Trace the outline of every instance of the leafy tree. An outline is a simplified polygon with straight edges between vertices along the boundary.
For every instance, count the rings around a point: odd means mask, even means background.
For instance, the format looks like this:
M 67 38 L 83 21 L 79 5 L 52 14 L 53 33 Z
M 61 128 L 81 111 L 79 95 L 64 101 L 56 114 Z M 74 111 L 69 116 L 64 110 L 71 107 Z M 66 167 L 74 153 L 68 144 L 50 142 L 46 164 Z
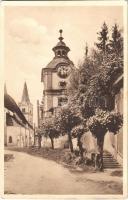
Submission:
M 78 74 L 77 81 L 75 79 L 71 79 L 70 82 L 70 91 L 74 91 L 72 92 L 74 93 L 70 92 L 69 94 L 69 98 L 72 105 L 73 105 L 75 101 L 75 107 L 77 107 L 81 113 L 84 118 L 90 117 L 90 116 L 94 114 L 93 108 L 90 107 L 89 102 L 90 104 L 89 99 L 87 93 L 90 81 L 95 74 L 98 69 L 94 64 L 91 58 L 91 57 L 87 56 L 81 66 L 79 66 L 79 71 L 76 73 Z M 77 88 L 73 86 L 77 83 Z
M 38 129 L 37 133 L 38 145 L 39 150 L 41 147 L 42 135 L 42 133 L 40 129 Z
M 76 69 L 72 71 L 70 78 L 70 84 L 68 86 L 68 95 L 70 96 L 74 96 L 77 90 L 78 90 L 79 80 L 79 69 L 78 68 L 74 68 Z
M 108 130 L 114 133 L 115 134 L 121 128 L 122 124 L 122 117 L 121 115 L 114 112 L 110 112 L 101 110 L 102 109 L 97 109 L 95 115 L 89 118 L 88 123 L 88 127 L 91 132 L 93 136 L 97 138 L 97 144 L 99 153 L 99 157 L 97 157 L 97 160 L 99 164 L 98 168 L 99 168 L 101 172 L 103 169 L 103 153 L 104 137 L 106 133 Z
M 45 119 L 45 120 L 42 125 L 41 130 L 42 128 L 42 135 L 47 138 L 48 136 L 50 138 L 51 142 L 52 149 L 54 149 L 54 138 L 60 137 L 59 136 L 59 131 L 57 130 L 54 118 L 49 118 L 51 119 Z
M 72 128 L 76 125 L 80 123 L 81 120 L 78 114 L 75 113 L 71 107 L 67 106 L 63 107 L 62 107 L 58 113 L 56 119 L 56 124 L 58 128 L 61 132 L 63 134 L 67 134 L 68 136 L 69 146 L 72 153 L 73 151 L 73 146 L 71 132 Z
M 85 133 L 86 129 L 85 130 L 85 125 L 81 123 L 80 125 L 76 126 L 72 129 L 71 133 L 73 137 L 77 138 L 77 144 L 79 148 L 81 159 L 83 159 L 83 154 L 84 150 L 82 144 L 81 138 L 84 133 Z
M 109 132 L 113 132 L 114 134 L 114 135 L 118 133 L 119 129 L 122 127 L 123 123 L 123 116 L 121 114 L 114 112 L 116 111 L 111 111 L 113 112 L 110 112 L 107 118 L 107 127 L 109 131 Z

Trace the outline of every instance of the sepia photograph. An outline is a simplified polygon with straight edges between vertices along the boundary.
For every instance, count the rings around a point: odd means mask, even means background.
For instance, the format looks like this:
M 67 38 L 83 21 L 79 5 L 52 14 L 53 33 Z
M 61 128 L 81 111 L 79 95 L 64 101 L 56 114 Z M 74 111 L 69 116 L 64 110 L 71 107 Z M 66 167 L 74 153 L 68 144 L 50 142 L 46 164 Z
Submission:
M 76 1 L 69 2 L 45 2 L 39 5 L 34 3 L 10 4 L 6 3 L 3 7 L 4 13 L 4 81 L 4 188 L 4 195 L 8 197 L 11 195 L 22 195 L 31 195 L 43 195 L 72 195 L 77 197 L 78 195 L 93 196 L 109 198 L 111 195 L 118 198 L 123 196 L 127 186 L 126 177 L 124 185 L 124 179 L 127 175 L 126 163 L 127 157 L 124 141 L 127 140 L 127 130 L 124 126 L 124 113 L 127 109 L 127 102 L 124 106 L 125 99 L 127 100 L 125 87 L 127 79 L 126 68 L 127 66 L 124 48 L 126 43 L 126 32 L 127 26 L 125 13 L 127 4 L 115 2 L 106 4 L 93 2 L 89 4 L 86 2 L 80 3 Z

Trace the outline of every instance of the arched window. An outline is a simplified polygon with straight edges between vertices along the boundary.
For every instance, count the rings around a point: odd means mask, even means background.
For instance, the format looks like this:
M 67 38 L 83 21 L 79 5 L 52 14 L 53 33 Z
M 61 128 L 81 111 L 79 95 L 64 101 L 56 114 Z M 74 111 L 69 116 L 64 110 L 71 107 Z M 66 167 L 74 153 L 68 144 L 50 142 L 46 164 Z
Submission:
M 57 53 L 58 56 L 61 56 L 61 52 L 60 49 Z
M 62 52 L 63 57 L 64 56 L 66 55 L 66 54 L 64 50 Z
M 12 143 L 12 136 L 9 136 L 9 143 Z

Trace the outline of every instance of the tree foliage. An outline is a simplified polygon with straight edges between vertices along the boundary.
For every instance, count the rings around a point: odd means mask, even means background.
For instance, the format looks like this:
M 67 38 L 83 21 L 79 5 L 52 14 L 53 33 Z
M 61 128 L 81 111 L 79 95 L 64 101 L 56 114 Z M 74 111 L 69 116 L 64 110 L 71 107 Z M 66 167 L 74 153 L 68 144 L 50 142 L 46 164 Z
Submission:
M 59 137 L 60 133 L 57 129 L 56 127 L 55 120 L 56 119 L 52 118 L 48 119 L 46 118 L 42 125 L 41 130 L 41 132 L 42 136 L 47 137 L 45 138 L 49 137 L 51 141 L 52 149 L 54 149 L 54 138 L 55 138 Z
M 109 40 L 109 50 L 111 54 L 115 54 L 116 57 L 121 56 L 123 56 L 123 38 L 121 33 L 121 29 L 120 31 L 117 24 L 115 24 L 112 28 L 112 38 L 113 39 Z
M 101 53 L 103 53 L 104 56 L 107 52 L 108 50 L 107 42 L 108 44 L 108 37 L 109 39 L 108 34 L 108 28 L 106 23 L 104 22 L 101 28 L 101 30 L 102 31 L 98 32 L 98 41 L 100 42 L 95 43 L 95 44 Z
M 94 137 L 97 138 L 97 144 L 99 152 L 100 158 L 99 156 L 100 162 L 100 170 L 103 170 L 103 151 L 104 137 L 108 130 L 109 131 L 114 133 L 112 134 L 116 134 L 119 130 L 121 127 L 123 122 L 122 115 L 121 115 L 118 113 L 111 111 L 113 112 L 106 111 L 100 110 L 102 109 L 97 109 L 95 115 L 89 118 L 88 123 L 88 127 Z
M 66 106 L 64 107 L 62 107 L 60 111 L 59 111 L 57 116 L 56 119 L 56 123 L 59 130 L 60 128 L 61 133 L 64 134 L 68 134 L 69 145 L 70 147 L 71 152 L 73 152 L 73 147 L 72 140 L 71 131 L 73 127 L 81 122 L 81 121 L 80 117 L 78 113 L 74 113 L 76 112 L 71 108 L 73 107 Z
M 84 151 L 81 139 L 83 134 L 88 130 L 85 128 L 85 124 L 82 123 L 78 125 L 73 128 L 71 132 L 72 137 L 78 138 L 77 139 L 77 144 L 79 148 L 81 158 L 83 159 L 83 153 Z

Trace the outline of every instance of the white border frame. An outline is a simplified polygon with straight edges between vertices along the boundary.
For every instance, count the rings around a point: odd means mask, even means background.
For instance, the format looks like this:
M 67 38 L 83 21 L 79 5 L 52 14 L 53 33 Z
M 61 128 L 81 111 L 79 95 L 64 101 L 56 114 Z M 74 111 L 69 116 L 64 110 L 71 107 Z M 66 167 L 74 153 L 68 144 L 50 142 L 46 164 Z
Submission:
M 19 194 L 15 195 L 8 194 L 10 195 L 4 195 L 4 117 L 1 119 L 0 126 L 1 134 L 2 132 L 0 139 L 0 161 L 1 165 L 0 172 L 0 184 L 0 197 L 5 199 L 52 199 L 83 199 L 87 198 L 88 199 L 96 199 L 94 198 L 103 199 L 103 198 L 110 199 L 114 199 L 112 198 L 120 199 L 127 198 L 128 188 L 128 177 L 127 179 L 128 165 L 127 159 L 128 155 L 127 151 L 128 141 L 127 133 L 128 129 L 127 127 L 128 117 L 128 109 L 127 105 L 128 99 L 128 86 L 127 88 L 128 83 L 127 76 L 128 78 L 127 59 L 127 47 L 128 49 L 127 42 L 127 2 L 125 1 L 5 1 L 1 3 L 0 14 L 0 29 L 2 30 L 0 33 L 1 44 L 0 53 L 0 84 L 1 88 L 0 99 L 0 110 L 2 115 L 0 116 L 4 116 L 4 102 L 3 103 L 4 95 L 4 62 L 4 11 L 4 7 L 7 6 L 123 6 L 124 12 L 124 21 L 124 54 L 124 89 L 123 110 L 124 117 L 123 134 L 123 195 L 69 195 L 17 195 Z

